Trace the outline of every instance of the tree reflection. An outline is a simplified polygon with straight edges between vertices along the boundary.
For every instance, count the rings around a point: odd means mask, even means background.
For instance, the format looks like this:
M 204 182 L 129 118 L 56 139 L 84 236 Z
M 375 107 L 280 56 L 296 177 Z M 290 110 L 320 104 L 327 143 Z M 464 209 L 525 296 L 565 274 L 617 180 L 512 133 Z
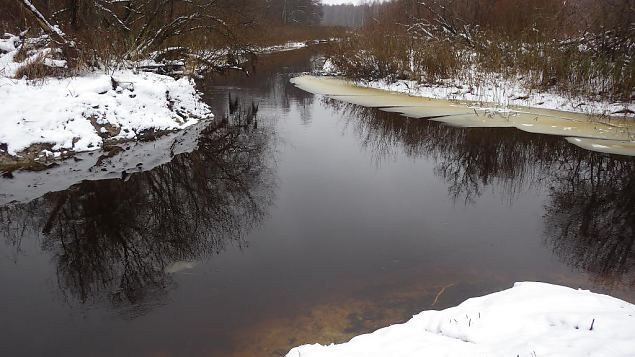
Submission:
M 574 158 L 559 161 L 558 170 L 553 170 L 551 178 L 550 201 L 546 207 L 545 219 L 546 225 L 546 235 L 556 254 L 573 266 L 589 272 L 603 283 L 614 284 L 625 278 L 621 283 L 635 285 L 635 277 L 632 272 L 635 262 L 635 166 L 633 161 L 610 156 L 588 153 L 583 153 Z
M 217 74 L 197 84 L 200 88 L 206 102 L 216 109 L 224 107 L 226 97 L 218 92 L 218 88 L 224 88 L 229 92 L 240 92 L 244 95 L 249 95 L 257 102 L 264 93 L 267 102 L 275 105 L 277 110 L 281 110 L 285 114 L 289 113 L 293 104 L 296 104 L 302 108 L 309 108 L 314 101 L 315 96 L 290 84 L 289 80 L 296 73 L 302 73 L 314 67 L 313 56 L 319 54 L 318 46 L 311 46 L 306 48 L 259 56 L 251 66 L 248 74 L 241 71 L 231 71 Z M 307 117 L 302 120 L 309 120 Z
M 551 164 L 553 155 L 568 150 L 560 138 L 531 134 L 517 130 L 496 128 L 455 128 L 436 122 L 427 120 L 407 118 L 396 114 L 327 99 L 326 104 L 346 113 L 349 121 L 362 140 L 362 145 L 370 150 L 378 161 L 390 156 L 398 149 L 411 157 L 430 157 L 436 161 L 435 173 L 447 181 L 449 194 L 455 200 L 463 200 L 467 203 L 471 203 L 482 194 L 485 187 L 489 186 L 496 187 L 512 198 L 524 189 L 540 180 L 545 168 Z
M 346 114 L 348 122 L 360 136 L 363 146 L 368 148 L 378 161 L 390 156 L 397 150 L 403 151 L 407 156 L 432 158 L 436 162 L 435 173 L 447 182 L 449 194 L 453 199 L 472 203 L 488 187 L 506 196 L 513 201 L 517 194 L 532 186 L 549 188 L 544 217 L 546 242 L 558 256 L 570 265 L 590 273 L 598 280 L 608 284 L 635 284 L 635 159 L 587 151 L 569 144 L 561 138 L 547 135 L 536 135 L 513 129 L 497 128 L 480 128 L 476 129 L 456 128 L 426 120 L 405 118 L 400 115 L 326 99 L 325 104 Z
M 220 253 L 230 242 L 242 246 L 244 234 L 261 221 L 271 203 L 275 185 L 271 169 L 272 133 L 267 129 L 244 125 L 242 118 L 237 126 L 232 120 L 211 124 L 203 131 L 195 151 L 175 156 L 171 162 L 148 171 L 131 174 L 122 180 L 85 181 L 61 192 L 51 193 L 30 203 L 3 208 L 0 217 L 9 240 L 16 244 L 29 232 L 21 229 L 30 226 L 41 230 L 42 247 L 53 255 L 57 268 L 58 282 L 63 291 L 83 303 L 92 300 L 106 299 L 116 306 L 136 305 L 151 299 L 160 299 L 171 283 L 165 268 L 176 262 L 197 260 L 209 254 Z

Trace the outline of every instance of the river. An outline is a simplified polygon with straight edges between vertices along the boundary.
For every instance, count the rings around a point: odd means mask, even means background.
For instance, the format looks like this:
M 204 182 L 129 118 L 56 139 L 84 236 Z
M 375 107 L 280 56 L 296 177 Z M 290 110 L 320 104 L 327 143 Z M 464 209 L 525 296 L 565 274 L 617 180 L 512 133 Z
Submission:
M 283 356 L 291 347 L 306 343 L 344 342 L 352 336 L 406 320 L 421 310 L 451 307 L 466 299 L 510 287 L 515 281 L 543 281 L 608 293 L 635 303 L 635 158 L 586 151 L 568 143 L 561 137 L 533 134 L 510 128 L 460 128 L 335 101 L 305 92 L 289 83 L 290 78 L 314 68 L 319 49 L 310 48 L 260 57 L 248 74 L 233 73 L 199 82 L 199 87 L 219 120 L 201 129 L 197 150 L 176 155 L 167 163 L 116 178 L 79 182 L 66 189 L 0 208 L 0 344 L 6 356 Z

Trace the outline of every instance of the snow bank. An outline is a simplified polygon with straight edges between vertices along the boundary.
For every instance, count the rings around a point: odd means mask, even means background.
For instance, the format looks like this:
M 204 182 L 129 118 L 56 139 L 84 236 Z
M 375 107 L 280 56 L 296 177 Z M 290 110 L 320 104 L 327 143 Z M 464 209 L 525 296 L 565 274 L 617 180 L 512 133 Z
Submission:
M 5 35 L 5 39 L 0 40 L 0 120 L 0 144 L 7 144 L 4 154 L 15 155 L 35 144 L 48 144 L 53 151 L 85 151 L 101 148 L 105 140 L 134 140 L 145 131 L 166 131 L 182 129 L 196 123 L 199 119 L 212 117 L 210 109 L 201 99 L 191 79 L 183 78 L 177 79 L 152 73 L 136 73 L 131 70 L 119 71 L 113 74 L 97 73 L 87 73 L 77 77 L 61 79 L 50 78 L 33 81 L 11 78 L 20 64 L 13 61 L 20 39 L 14 36 Z M 51 65 L 58 66 L 62 64 L 51 59 Z
M 66 68 L 67 64 L 65 60 L 58 58 L 61 54 L 60 48 L 53 49 L 47 46 L 50 42 L 48 34 L 37 37 L 24 39 L 19 36 L 6 33 L 0 39 L 0 77 L 13 78 L 20 67 L 26 64 L 38 61 L 42 61 L 45 66 L 56 68 Z M 16 56 L 23 45 L 27 49 L 24 58 L 19 61 L 16 60 Z M 0 81 L 1 86 L 3 81 Z
M 400 80 L 393 82 L 383 80 L 369 81 L 355 81 L 359 86 L 398 92 L 414 96 L 437 99 L 456 100 L 494 104 L 501 107 L 518 106 L 599 115 L 614 115 L 635 117 L 635 103 L 612 102 L 572 96 L 566 96 L 559 93 L 531 90 L 523 78 L 510 79 L 497 75 L 488 75 L 472 70 L 464 73 L 457 78 L 446 79 L 435 85 L 425 84 L 410 80 Z M 328 59 L 322 69 L 322 73 L 330 75 L 340 75 L 339 69 Z
M 521 81 L 496 79 L 479 86 L 462 85 L 455 80 L 439 85 L 431 85 L 419 84 L 413 81 L 407 81 L 403 80 L 392 83 L 384 81 L 358 82 L 362 86 L 399 92 L 421 97 L 454 100 L 462 100 L 475 102 L 492 103 L 505 108 L 511 106 L 519 106 L 535 108 L 548 109 L 578 113 L 604 115 L 624 115 L 635 111 L 635 104 L 591 100 L 575 97 L 568 97 L 555 93 L 526 90 Z
M 622 155 L 635 156 L 635 137 L 633 133 L 635 122 L 630 118 L 612 117 L 608 120 L 583 114 L 535 108 L 526 108 L 520 107 L 513 109 L 482 105 L 482 103 L 465 101 L 454 101 L 406 95 L 402 93 L 360 86 L 355 83 L 334 77 L 301 75 L 290 80 L 295 86 L 311 93 L 324 95 L 332 99 L 362 106 L 376 108 L 383 111 L 398 113 L 411 118 L 431 120 L 459 127 L 495 127 L 514 128 L 527 132 L 566 137 L 570 143 L 589 150 Z
M 373 333 L 356 337 L 347 343 L 327 346 L 317 345 L 306 345 L 294 348 L 285 356 L 290 357 L 365 357 L 448 356 L 465 357 L 469 356 L 570 357 L 588 356 L 609 357 L 633 356 L 635 352 L 635 306 L 610 296 L 543 283 L 527 282 L 515 284 L 513 288 L 481 297 L 468 300 L 458 306 L 441 311 L 424 311 L 405 323 L 381 329 Z
M 92 74 L 66 79 L 48 79 L 42 83 L 35 83 L 24 80 L 10 80 L 4 79 L 0 87 L 0 97 L 3 103 L 0 107 L 0 124 L 3 129 L 0 133 L 0 142 L 8 144 L 8 154 L 13 155 L 36 143 L 50 143 L 55 151 L 63 150 L 84 151 L 102 147 L 104 134 L 108 131 L 112 140 L 131 140 L 144 130 L 172 130 L 181 129 L 196 123 L 198 119 L 211 116 L 210 108 L 201 101 L 190 79 L 184 78 L 177 80 L 170 77 L 149 73 L 135 74 L 129 70 L 112 75 L 119 84 L 113 89 L 111 76 L 104 74 Z

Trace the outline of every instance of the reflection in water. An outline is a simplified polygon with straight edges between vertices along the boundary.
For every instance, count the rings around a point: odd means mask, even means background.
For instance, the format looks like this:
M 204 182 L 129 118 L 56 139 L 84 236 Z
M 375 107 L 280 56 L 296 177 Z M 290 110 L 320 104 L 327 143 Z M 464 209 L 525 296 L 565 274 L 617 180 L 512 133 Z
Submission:
M 171 271 L 210 254 L 219 253 L 230 241 L 242 246 L 242 237 L 254 225 L 261 221 L 273 199 L 274 181 L 270 167 L 272 134 L 269 130 L 243 125 L 245 121 L 241 116 L 222 123 L 212 123 L 202 132 L 196 151 L 175 156 L 171 162 L 148 171 L 132 174 L 124 180 L 85 181 L 65 191 L 52 193 L 27 204 L 4 207 L 0 211 L 0 222 L 7 237 L 17 248 L 22 238 L 32 233 L 25 229 L 40 231 L 44 250 L 52 254 L 57 266 L 58 283 L 62 291 L 83 303 L 106 298 L 115 306 L 137 305 L 142 309 L 145 302 L 162 298 L 170 284 L 170 278 L 166 271 Z
M 466 203 L 473 202 L 489 187 L 512 200 L 515 195 L 535 185 L 551 187 L 544 217 L 546 239 L 556 254 L 573 267 L 589 272 L 602 284 L 635 284 L 635 159 L 586 151 L 571 146 L 559 137 L 531 134 L 513 129 L 487 128 L 456 128 L 425 120 L 406 118 L 395 114 L 324 98 L 325 105 L 348 114 L 348 124 L 352 125 L 366 147 L 381 161 L 401 149 L 410 157 L 426 157 L 434 159 L 436 174 L 447 182 L 450 196 L 454 199 L 463 199 Z
M 616 284 L 620 294 L 633 279 L 634 160 L 588 152 L 567 144 L 563 139 L 506 129 L 464 129 L 331 101 L 325 108 L 317 98 L 289 84 L 289 77 L 310 69 L 310 48 L 261 58 L 249 78 L 237 73 L 199 83 L 209 103 L 225 121 L 207 127 L 195 152 L 177 155 L 170 163 L 117 180 L 80 183 L 63 192 L 51 193 L 31 203 L 0 208 L 0 237 L 15 245 L 14 252 L 24 243 L 26 253 L 5 275 L 0 267 L 0 282 L 6 287 L 3 316 L 17 333 L 2 334 L 0 340 L 9 354 L 19 355 L 25 346 L 34 348 L 28 355 L 132 355 L 279 356 L 302 343 L 344 341 L 352 336 L 407 319 L 420 310 L 446 308 L 471 297 L 506 288 L 515 280 L 539 280 L 600 290 L 606 287 L 588 279 L 593 274 L 601 284 Z M 53 280 L 71 301 L 98 305 L 61 307 L 46 285 L 51 275 L 49 259 L 56 269 Z M 234 252 L 230 247 L 243 245 L 253 243 L 246 252 Z M 509 208 L 493 197 L 491 191 L 509 200 Z M 124 312 L 116 318 L 102 318 L 113 309 Z M 34 333 L 50 337 L 30 345 Z M 578 270 L 573 271 L 554 257 L 551 251 Z M 30 249 L 33 241 L 45 248 L 45 253 Z M 196 265 L 196 269 L 186 274 L 170 274 Z M 341 119 L 353 130 L 341 132 Z M 359 136 L 367 151 L 359 151 Z M 377 165 L 368 165 L 369 152 Z M 204 259 L 225 249 L 222 256 Z M 538 212 L 538 220 L 524 215 Z M 77 310 L 87 318 L 75 319 Z M 52 330 L 47 323 L 65 327 Z M 179 291 L 168 290 L 178 282 Z
M 289 84 L 289 73 L 300 73 L 314 68 L 318 65 L 310 61 L 311 56 L 318 54 L 319 48 L 308 47 L 300 50 L 290 51 L 259 57 L 248 77 L 241 71 L 227 71 L 208 80 L 197 83 L 205 100 L 215 110 L 222 110 L 225 106 L 225 101 L 228 93 L 218 91 L 239 92 L 243 98 L 249 98 L 257 103 L 263 103 L 274 106 L 276 111 L 284 115 L 289 114 L 294 104 L 302 109 L 300 115 L 302 120 L 307 123 L 311 120 L 309 110 L 316 96 Z
M 447 181 L 449 194 L 455 200 L 463 199 L 466 203 L 472 202 L 481 195 L 487 186 L 495 187 L 512 198 L 522 190 L 526 190 L 541 179 L 542 174 L 550 162 L 552 156 L 567 150 L 566 142 L 559 138 L 542 135 L 535 135 L 511 129 L 487 128 L 472 129 L 451 127 L 432 121 L 408 118 L 395 114 L 329 99 L 325 99 L 325 103 L 339 111 L 346 111 L 355 130 L 362 139 L 362 145 L 370 150 L 379 162 L 400 150 L 410 157 L 426 157 L 433 158 L 436 164 L 435 173 Z
M 635 262 L 635 166 L 632 160 L 622 160 L 614 157 L 602 155 L 580 155 L 569 160 L 558 159 L 558 170 L 554 170 L 550 178 L 551 185 L 550 200 L 546 208 L 545 218 L 547 237 L 555 252 L 569 264 L 589 272 L 603 283 L 610 284 L 622 283 L 635 287 L 635 277 L 633 273 Z

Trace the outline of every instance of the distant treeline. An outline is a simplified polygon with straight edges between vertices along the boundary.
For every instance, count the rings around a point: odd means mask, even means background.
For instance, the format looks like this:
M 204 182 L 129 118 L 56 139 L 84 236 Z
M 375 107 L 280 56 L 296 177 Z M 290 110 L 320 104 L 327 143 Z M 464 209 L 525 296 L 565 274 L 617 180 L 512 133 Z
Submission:
M 338 26 L 354 28 L 361 28 L 374 18 L 377 18 L 380 14 L 382 7 L 379 2 L 370 2 L 362 5 L 343 4 L 339 5 L 324 5 L 322 9 L 323 14 L 322 21 L 322 25 L 327 26 Z

